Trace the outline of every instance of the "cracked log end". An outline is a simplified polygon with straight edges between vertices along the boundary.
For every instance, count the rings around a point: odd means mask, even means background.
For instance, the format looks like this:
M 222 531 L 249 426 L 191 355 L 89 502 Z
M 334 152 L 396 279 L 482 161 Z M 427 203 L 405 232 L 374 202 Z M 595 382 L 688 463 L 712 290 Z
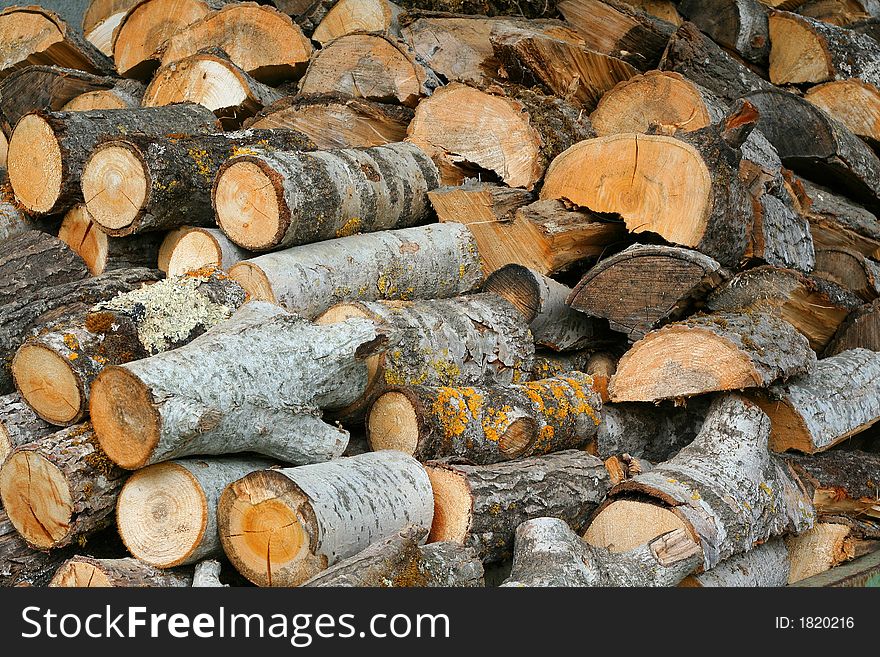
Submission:
M 48 459 L 37 453 L 29 451 L 21 451 L 11 455 L 0 470 L 0 498 L 11 522 L 22 537 L 31 545 L 42 550 L 53 547 L 66 537 L 73 519 L 74 505 L 67 480 L 61 470 Z
M 161 420 L 149 388 L 134 375 L 124 368 L 112 366 L 103 370 L 93 382 L 90 397 L 90 411 L 92 422 L 102 448 L 110 459 L 122 468 L 132 470 L 143 467 L 158 444 L 161 426 Z
M 60 567 L 52 579 L 49 585 L 53 587 L 80 588 L 109 588 L 114 586 L 106 574 L 102 571 L 98 564 L 85 561 L 78 561 L 71 559 Z
M 202 542 L 208 521 L 208 501 L 197 480 L 186 468 L 172 462 L 164 462 L 137 471 L 124 485 L 118 498 L 116 516 L 118 531 L 125 546 L 134 557 L 149 564 L 162 568 L 168 568 L 184 563 Z
M 262 269 L 257 265 L 253 263 L 244 261 L 237 264 L 230 268 L 228 272 L 229 277 L 236 281 L 247 292 L 249 300 L 260 300 L 272 303 L 277 303 L 277 300 L 268 277 Z
M 586 140 L 573 146 L 555 158 L 550 166 L 540 195 L 540 199 L 564 199 L 593 211 L 620 214 L 631 233 L 651 232 L 659 234 L 671 243 L 694 247 L 700 244 L 706 231 L 713 204 L 712 177 L 702 157 L 693 146 L 673 137 L 627 133 Z
M 15 354 L 11 367 L 16 386 L 27 404 L 43 419 L 50 423 L 62 426 L 69 424 L 79 419 L 83 410 L 83 393 L 80 389 L 80 383 L 69 363 L 63 356 L 39 344 L 24 344 Z
M 267 470 L 253 473 L 229 485 L 222 493 L 218 507 L 218 529 L 225 553 L 239 572 L 258 586 L 297 586 L 327 567 L 326 559 L 312 554 L 312 544 L 316 536 L 314 517 L 305 494 L 287 477 L 280 473 Z
M 271 249 L 287 231 L 290 221 L 290 215 L 283 198 L 283 186 L 279 176 L 267 164 L 256 158 L 241 156 L 223 166 L 217 176 L 214 187 L 215 210 L 217 222 L 225 234 L 235 243 L 244 248 L 256 251 Z
M 604 548 L 615 553 L 626 552 L 651 542 L 651 549 L 663 564 L 665 543 L 658 543 L 655 539 L 674 530 L 683 530 L 688 538 L 689 545 L 698 539 L 687 523 L 668 508 L 649 503 L 632 500 L 616 500 L 601 509 L 583 535 L 584 540 L 592 546 Z M 677 549 L 673 544 L 670 548 L 670 556 Z M 679 533 L 665 537 L 679 536 Z
M 61 149 L 57 138 L 47 121 L 38 114 L 29 114 L 22 118 L 16 126 L 9 141 L 7 161 L 9 179 L 17 199 L 26 209 L 36 213 L 48 213 L 53 209 L 61 193 L 64 172 Z
M 224 262 L 223 248 L 218 239 L 208 231 L 198 228 L 193 228 L 178 239 L 172 250 L 168 263 L 168 275 L 173 277 L 181 275 L 208 267 L 223 269 L 229 268 L 230 262 Z M 274 303 L 276 299 L 250 294 L 249 300 L 264 300 Z
M 830 54 L 821 38 L 809 28 L 805 20 L 792 15 L 773 13 L 769 19 L 769 27 L 771 43 L 769 74 L 771 82 L 776 85 L 825 82 L 833 77 L 833 69 Z
M 428 467 L 426 469 L 434 494 L 434 519 L 428 539 L 429 543 L 448 541 L 463 544 L 467 538 L 471 523 L 473 507 L 473 501 L 470 488 L 464 475 L 442 467 Z
M 87 161 L 83 170 L 81 180 L 83 195 L 86 200 L 86 207 L 93 220 L 103 228 L 124 234 L 125 229 L 133 226 L 142 214 L 149 201 L 149 190 L 150 186 L 148 170 L 142 156 L 133 145 L 117 142 L 111 142 L 106 145 L 98 148 Z

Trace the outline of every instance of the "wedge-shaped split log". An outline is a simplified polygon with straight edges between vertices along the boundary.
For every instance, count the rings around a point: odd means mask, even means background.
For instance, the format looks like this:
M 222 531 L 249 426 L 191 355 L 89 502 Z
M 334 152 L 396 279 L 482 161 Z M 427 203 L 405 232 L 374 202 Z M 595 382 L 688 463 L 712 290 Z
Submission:
M 880 351 L 880 300 L 876 300 L 853 311 L 840 326 L 838 330 L 829 343 L 824 354 L 827 357 L 852 349 L 862 348 L 876 351 Z
M 757 0 L 685 0 L 678 5 L 681 14 L 696 25 L 718 44 L 735 52 L 750 62 L 766 65 L 770 54 L 770 38 L 768 21 L 769 9 Z
M 858 451 L 833 450 L 819 455 L 811 456 L 796 454 L 787 454 L 782 458 L 793 468 L 811 497 L 818 514 L 826 521 L 833 521 L 835 516 L 842 516 L 854 521 L 865 520 L 875 522 L 880 521 L 880 497 L 878 493 L 878 476 L 880 472 L 880 455 Z
M 876 85 L 854 78 L 844 80 L 834 81 L 812 87 L 803 95 L 808 101 L 825 111 L 855 134 L 865 140 L 877 150 L 880 146 L 880 90 Z
M 862 206 L 841 195 L 836 194 L 829 189 L 815 184 L 801 178 L 796 178 L 794 187 L 797 193 L 803 214 L 807 217 L 816 248 L 847 248 L 872 258 L 880 258 L 880 222 L 876 216 Z
M 852 292 L 865 301 L 869 302 L 877 298 L 880 293 L 880 264 L 873 260 L 868 258 L 857 252 L 840 248 L 818 250 L 816 254 L 816 266 L 812 272 L 815 276 L 832 282 Z
M 192 586 L 193 575 L 191 571 L 164 571 L 133 558 L 109 559 L 99 559 L 77 555 L 60 566 L 49 583 L 49 587 L 76 588 L 107 588 L 188 587 Z
M 383 451 L 296 468 L 255 472 L 228 486 L 222 494 L 218 509 L 218 526 L 224 551 L 241 574 L 260 586 L 296 586 L 337 563 L 362 551 L 370 545 L 409 525 L 430 527 L 434 513 L 434 502 L 430 480 L 421 464 L 410 457 L 396 451 Z

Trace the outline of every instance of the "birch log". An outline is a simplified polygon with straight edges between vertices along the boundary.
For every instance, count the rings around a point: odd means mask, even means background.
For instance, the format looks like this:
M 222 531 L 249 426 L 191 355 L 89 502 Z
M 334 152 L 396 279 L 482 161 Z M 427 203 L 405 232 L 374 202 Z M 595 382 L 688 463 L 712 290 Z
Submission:
M 680 585 L 684 587 L 780 587 L 788 584 L 792 566 L 792 560 L 784 538 L 778 537 L 756 546 L 750 551 L 729 557 L 710 570 L 685 578 Z M 807 535 L 814 530 L 809 530 L 800 536 Z
M 166 234 L 165 240 L 168 240 L 168 260 L 166 270 L 169 277 L 179 276 L 202 269 L 217 268 L 228 272 L 237 262 L 250 258 L 253 254 L 235 245 L 220 229 L 212 228 L 184 226 L 181 234 L 170 237 Z
M 431 483 L 422 466 L 412 458 L 397 451 L 365 454 L 314 465 L 253 473 L 230 485 L 223 491 L 218 508 L 218 525 L 224 550 L 237 569 L 252 582 L 262 586 L 295 586 L 340 561 L 356 554 L 374 542 L 411 524 L 427 527 L 431 524 L 434 508 Z
M 17 392 L 0 397 L 0 467 L 9 454 L 17 447 L 38 440 L 55 432 L 56 428 L 43 420 L 23 401 Z
M 190 587 L 192 583 L 192 573 L 188 571 L 163 571 L 132 558 L 112 559 L 98 559 L 82 556 L 78 556 L 70 559 L 59 568 L 49 583 L 49 587 L 94 588 L 121 587 L 128 588 L 159 587 Z
M 5 174 L 5 158 L 6 154 L 5 143 L 5 137 L 0 129 L 0 242 L 25 232 L 39 229 L 39 224 L 31 219 L 29 215 L 20 208 L 15 202 L 14 195 Z

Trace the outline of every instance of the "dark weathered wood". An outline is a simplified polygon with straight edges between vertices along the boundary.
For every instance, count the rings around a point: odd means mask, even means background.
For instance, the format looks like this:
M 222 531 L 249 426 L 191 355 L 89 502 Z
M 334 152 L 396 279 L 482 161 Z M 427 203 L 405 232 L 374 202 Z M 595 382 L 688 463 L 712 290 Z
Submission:
M 816 254 L 816 264 L 813 274 L 818 277 L 831 281 L 851 291 L 865 301 L 871 301 L 880 295 L 880 264 L 854 251 L 840 248 L 818 250 Z
M 82 259 L 62 241 L 52 235 L 38 231 L 28 231 L 4 241 L 0 262 L 0 305 L 33 295 L 46 287 L 82 280 L 89 275 L 88 270 Z
M 863 520 L 877 521 L 880 517 L 880 503 L 877 499 L 880 475 L 880 455 L 856 451 L 833 450 L 822 454 L 812 456 L 788 454 L 783 457 L 791 466 L 804 485 L 820 517 L 846 516 L 856 521 Z
M 876 300 L 853 311 L 840 326 L 825 350 L 824 355 L 829 356 L 835 355 L 850 349 L 861 348 L 880 351 L 880 300 Z
M 0 397 L 0 466 L 12 450 L 19 446 L 36 440 L 55 432 L 57 429 L 43 420 L 24 402 L 18 393 L 12 393 Z
M 757 0 L 682 0 L 677 7 L 683 16 L 697 26 L 718 44 L 734 51 L 748 61 L 766 65 L 770 52 L 770 39 L 768 23 L 768 8 Z
M 872 258 L 880 257 L 880 219 L 860 205 L 823 187 L 798 177 L 794 182 L 794 188 L 801 199 L 800 203 L 803 213 L 809 221 L 810 229 L 816 248 L 835 248 L 840 247 L 850 249 Z

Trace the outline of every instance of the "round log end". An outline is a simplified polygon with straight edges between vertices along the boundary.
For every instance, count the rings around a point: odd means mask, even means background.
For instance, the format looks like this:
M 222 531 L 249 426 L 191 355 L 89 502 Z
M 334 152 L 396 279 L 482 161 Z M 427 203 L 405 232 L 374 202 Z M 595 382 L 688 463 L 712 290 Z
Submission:
M 0 129 L 0 169 L 5 169 L 7 166 L 7 159 L 9 143 L 7 138 L 4 132 Z
M 174 245 L 167 266 L 167 273 L 168 277 L 179 276 L 206 267 L 222 267 L 222 253 L 221 248 L 217 241 L 210 233 L 197 229 L 192 229 L 179 238 Z M 251 296 L 251 300 L 257 298 Z
M 122 98 L 111 90 L 98 90 L 79 95 L 63 106 L 60 111 L 85 111 L 115 109 L 123 109 L 129 106 Z
M 89 588 L 108 588 L 113 586 L 106 573 L 101 570 L 98 564 L 88 560 L 80 560 L 73 558 L 64 563 L 56 572 L 49 584 L 50 587 Z
M 142 469 L 130 477 L 121 490 L 117 503 L 116 516 L 119 534 L 130 553 L 139 560 L 161 568 L 169 568 L 186 562 L 203 540 L 208 520 L 208 502 L 196 478 L 185 468 L 172 462 L 164 462 Z
M 24 344 L 15 354 L 11 367 L 16 386 L 24 399 L 40 417 L 52 424 L 63 426 L 76 422 L 82 417 L 84 410 L 84 400 L 78 379 L 74 374 L 68 361 L 58 353 L 39 344 Z
M 271 283 L 268 277 L 258 265 L 246 261 L 238 263 L 229 269 L 228 273 L 229 277 L 236 281 L 247 292 L 249 300 L 260 300 L 272 303 L 278 303 L 273 291 Z
M 369 411 L 367 421 L 367 437 L 370 447 L 374 451 L 387 450 L 395 450 L 403 452 L 409 455 L 414 455 L 418 447 L 419 437 L 419 417 L 413 402 L 404 392 L 392 391 L 383 394 L 376 399 Z
M 217 223 L 230 240 L 244 248 L 257 251 L 270 249 L 281 240 L 289 224 L 289 212 L 284 212 L 283 189 L 277 174 L 261 161 L 245 156 L 223 166 L 215 182 L 214 201 Z
M 7 158 L 8 176 L 17 200 L 31 212 L 43 214 L 51 212 L 60 197 L 64 173 L 61 149 L 56 136 L 48 122 L 38 114 L 28 114 L 19 121 L 10 139 Z
M 509 458 L 513 459 L 523 455 L 534 443 L 538 435 L 538 428 L 535 422 L 529 418 L 518 418 L 511 423 L 499 438 L 499 450 Z
M 441 466 L 425 466 L 432 486 L 434 497 L 434 516 L 428 542 L 450 541 L 460 543 L 464 543 L 471 525 L 471 515 L 473 507 L 473 502 L 466 478 L 457 472 Z
M 48 549 L 60 543 L 69 533 L 74 507 L 69 485 L 62 471 L 47 458 L 34 451 L 24 450 L 13 453 L 5 462 L 0 472 L 0 498 L 11 522 L 22 537 L 31 545 L 39 549 Z
M 147 203 L 149 186 L 147 168 L 136 150 L 129 146 L 119 143 L 97 149 L 86 163 L 82 173 L 81 182 L 87 210 L 92 219 L 103 228 L 114 231 L 121 231 L 132 226 L 144 210 Z
M 533 322 L 540 309 L 540 294 L 535 277 L 528 268 L 517 264 L 508 264 L 492 273 L 486 280 L 483 286 L 483 291 L 492 292 L 507 300 L 521 312 L 527 322 Z
M 607 549 L 616 553 L 629 551 L 647 543 L 660 536 L 676 529 L 684 529 L 691 537 L 695 534 L 680 517 L 666 507 L 650 503 L 632 500 L 616 500 L 604 507 L 593 520 L 583 536 L 584 540 L 591 545 Z
M 108 235 L 95 226 L 84 204 L 79 204 L 73 208 L 65 215 L 59 230 L 58 237 L 63 241 L 83 259 L 91 274 L 96 276 L 102 274 L 106 268 L 108 252 Z
M 143 102 L 143 107 L 155 107 L 185 102 L 195 102 L 219 114 L 241 107 L 248 100 L 249 94 L 248 89 L 240 73 L 232 63 L 210 55 L 196 55 L 161 68 L 145 91 Z
M 159 440 L 161 421 L 148 387 L 133 374 L 122 367 L 111 366 L 103 370 L 93 382 L 90 397 L 90 415 L 96 435 L 103 450 L 112 461 L 124 469 L 134 470 L 146 465 Z

